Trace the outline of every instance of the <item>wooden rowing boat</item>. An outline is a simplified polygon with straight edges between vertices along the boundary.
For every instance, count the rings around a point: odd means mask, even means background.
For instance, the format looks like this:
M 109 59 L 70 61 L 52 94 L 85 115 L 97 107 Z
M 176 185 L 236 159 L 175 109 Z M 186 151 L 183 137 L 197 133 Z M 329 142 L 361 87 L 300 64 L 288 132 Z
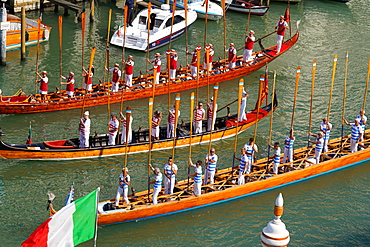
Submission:
M 85 91 L 82 87 L 75 90 L 75 97 L 68 99 L 65 90 L 55 92 L 47 94 L 47 101 L 42 101 L 40 94 L 32 95 L 27 95 L 21 89 L 12 96 L 2 96 L 0 104 L 0 114 L 12 114 L 35 113 L 64 110 L 102 105 L 110 103 L 115 103 L 143 98 L 152 97 L 153 91 L 151 84 L 153 80 L 153 74 L 136 77 L 133 80 L 133 86 L 129 91 L 123 92 L 126 88 L 122 85 L 122 90 L 114 93 L 108 91 L 112 83 L 104 83 L 93 86 L 93 93 L 85 95 Z M 291 48 L 298 40 L 299 36 L 298 30 L 294 36 L 284 42 L 280 53 L 276 55 L 276 45 L 260 51 L 253 53 L 254 59 L 246 65 L 241 62 L 243 56 L 238 56 L 237 67 L 233 70 L 228 69 L 226 60 L 221 60 L 213 63 L 213 70 L 208 79 L 206 74 L 202 74 L 198 80 L 191 77 L 189 67 L 180 68 L 177 72 L 177 79 L 168 86 L 165 82 L 155 85 L 155 95 L 169 94 L 168 90 L 172 93 L 208 85 L 238 78 L 249 74 L 261 68 Z M 167 72 L 161 72 L 161 79 L 167 83 Z
M 0 141 L 0 157 L 7 159 L 47 160 L 58 160 L 90 158 L 118 155 L 124 155 L 126 148 L 125 144 L 119 144 L 112 146 L 108 146 L 108 134 L 100 136 L 90 136 L 90 148 L 79 148 L 79 138 L 67 140 L 47 141 L 39 143 L 29 144 L 10 144 Z M 274 105 L 270 104 L 259 109 L 257 119 L 257 109 L 246 113 L 248 120 L 240 122 L 238 126 L 235 125 L 236 115 L 220 117 L 216 117 L 215 129 L 212 133 L 212 141 L 228 138 L 234 136 L 236 132 L 240 133 L 248 128 L 258 121 L 264 118 L 274 111 L 279 103 L 276 99 Z M 166 140 L 166 126 L 160 127 L 160 140 L 153 141 L 151 150 L 161 150 L 173 148 L 174 144 L 176 148 L 188 146 L 190 137 L 189 133 L 190 127 L 190 123 L 178 126 L 175 144 L 172 138 Z M 128 144 L 127 153 L 130 154 L 141 152 L 147 152 L 149 149 L 149 129 L 143 130 L 133 131 L 132 136 L 133 142 Z M 210 132 L 204 132 L 200 134 L 192 134 L 191 145 L 206 143 L 210 141 Z M 203 129 L 207 129 L 207 120 L 203 120 Z
M 49 40 L 50 33 L 51 27 L 41 23 L 39 37 L 38 34 L 38 22 L 30 19 L 26 19 L 26 39 L 25 46 L 33 45 L 37 44 L 39 38 L 39 42 L 44 42 Z M 10 29 L 6 33 L 6 50 L 13 50 L 21 47 L 21 18 L 10 14 L 7 14 L 7 21 L 10 22 Z
M 130 205 L 120 205 L 118 209 L 112 209 L 111 205 L 115 201 L 114 199 L 101 202 L 98 205 L 98 225 L 105 225 L 141 220 L 186 211 L 252 195 L 258 193 L 306 180 L 338 170 L 365 163 L 370 159 L 370 147 L 355 153 L 350 153 L 350 136 L 343 137 L 332 140 L 329 144 L 329 151 L 323 155 L 325 160 L 318 164 L 314 164 L 311 160 L 315 153 L 314 147 L 305 147 L 295 150 L 293 163 L 283 164 L 289 171 L 276 175 L 272 173 L 272 161 L 265 158 L 258 161 L 253 165 L 252 172 L 246 175 L 246 184 L 242 185 L 236 185 L 237 176 L 237 167 L 224 169 L 217 172 L 215 178 L 215 183 L 211 185 L 202 186 L 202 194 L 197 197 L 192 194 L 192 183 L 188 184 L 188 180 L 184 180 L 178 183 L 175 187 L 174 193 L 170 195 L 163 195 L 163 190 L 160 194 L 158 204 L 152 205 L 148 197 L 147 190 L 130 196 L 129 195 Z M 370 131 L 366 131 L 365 140 L 363 144 L 367 146 L 370 144 Z M 55 214 L 55 210 L 51 208 L 51 215 Z M 151 197 L 152 190 L 149 192 Z

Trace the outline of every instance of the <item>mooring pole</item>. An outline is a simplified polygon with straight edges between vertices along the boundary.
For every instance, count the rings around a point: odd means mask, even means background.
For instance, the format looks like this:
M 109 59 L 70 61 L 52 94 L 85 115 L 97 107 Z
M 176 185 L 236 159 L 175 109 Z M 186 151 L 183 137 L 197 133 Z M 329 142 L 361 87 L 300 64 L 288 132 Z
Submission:
M 0 60 L 1 58 L 0 65 L 2 66 L 6 66 L 6 32 L 7 28 L 6 25 L 7 19 L 7 15 L 5 6 L 6 0 L 1 0 L 2 4 L 2 6 L 0 10 L 0 47 Z
M 26 18 L 25 7 L 21 7 L 21 60 L 25 60 L 25 56 L 26 48 L 25 44 L 26 42 L 26 31 L 25 33 L 26 28 L 26 24 L 25 20 Z

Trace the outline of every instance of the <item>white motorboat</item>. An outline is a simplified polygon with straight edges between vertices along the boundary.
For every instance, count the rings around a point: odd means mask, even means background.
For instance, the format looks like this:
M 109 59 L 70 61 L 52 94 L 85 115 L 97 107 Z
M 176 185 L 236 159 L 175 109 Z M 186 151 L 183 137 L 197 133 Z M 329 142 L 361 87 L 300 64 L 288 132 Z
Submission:
M 176 10 L 175 12 L 172 30 L 172 34 L 171 36 L 172 13 L 170 10 L 170 6 L 166 4 L 162 4 L 160 9 L 157 8 L 151 9 L 150 16 L 149 46 L 148 43 L 148 30 L 147 26 L 148 14 L 148 9 L 145 9 L 140 12 L 133 21 L 132 26 L 126 27 L 126 34 L 125 47 L 131 49 L 142 51 L 152 50 L 165 45 L 181 36 L 185 31 L 197 18 L 197 13 L 190 9 L 187 14 L 187 27 L 185 24 L 185 10 Z M 113 34 L 110 43 L 122 47 L 124 42 L 124 28 L 123 25 Z

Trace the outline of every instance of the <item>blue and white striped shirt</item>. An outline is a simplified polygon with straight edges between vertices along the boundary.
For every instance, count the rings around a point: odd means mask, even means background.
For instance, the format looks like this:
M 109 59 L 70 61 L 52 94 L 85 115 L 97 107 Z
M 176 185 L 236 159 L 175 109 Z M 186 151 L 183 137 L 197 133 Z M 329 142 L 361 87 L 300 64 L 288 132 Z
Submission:
M 361 132 L 362 134 L 362 129 L 361 125 L 356 126 L 356 124 L 355 123 L 351 123 L 350 126 L 352 127 L 351 134 L 351 139 L 354 140 L 358 140 L 360 135 Z
M 287 136 L 285 140 L 285 143 L 287 143 L 285 146 L 286 149 L 293 149 L 293 145 L 295 140 L 295 138 L 291 139 L 290 136 Z
M 202 181 L 202 177 L 201 179 L 202 175 L 202 168 L 200 165 L 199 167 L 195 167 L 195 168 L 194 172 L 198 174 L 194 177 L 194 182 L 197 183 L 201 183 Z
M 330 134 L 330 130 L 332 126 L 331 123 L 326 124 L 322 122 L 320 126 L 322 131 L 323 131 L 324 135 L 323 137 L 325 141 L 329 140 Z M 327 128 L 327 125 L 329 125 L 330 129 Z
M 280 164 L 281 152 L 281 150 L 279 146 L 277 149 L 275 149 L 274 163 L 276 164 Z
M 364 122 L 367 122 L 367 118 L 364 114 L 361 118 L 361 115 L 358 115 L 357 118 L 359 121 L 360 125 L 362 128 L 362 132 L 366 131 L 365 130 L 365 126 Z
M 241 172 L 244 172 L 246 163 L 247 163 L 248 159 L 249 159 L 247 155 L 245 154 L 246 155 L 242 155 L 240 159 L 240 164 L 239 168 Z
M 167 175 L 168 175 L 172 178 L 176 177 L 175 176 L 174 172 L 172 171 L 174 170 L 178 170 L 178 168 L 176 164 L 173 164 L 171 169 L 171 165 L 167 164 L 164 166 L 164 168 L 166 171 Z
M 162 186 L 162 175 L 160 172 L 157 176 L 156 174 L 155 181 L 155 182 L 153 186 L 156 190 L 156 188 L 161 188 Z
M 218 157 L 215 153 L 214 155 L 212 155 L 211 154 L 210 159 L 215 161 L 214 163 L 210 162 L 208 162 L 208 166 L 207 170 L 211 172 L 216 170 L 217 163 L 218 159 Z M 207 154 L 206 159 L 208 159 L 208 155 Z
M 324 138 L 316 138 L 316 142 L 317 141 L 320 143 L 316 143 L 315 151 L 317 151 L 321 152 L 323 148 Z

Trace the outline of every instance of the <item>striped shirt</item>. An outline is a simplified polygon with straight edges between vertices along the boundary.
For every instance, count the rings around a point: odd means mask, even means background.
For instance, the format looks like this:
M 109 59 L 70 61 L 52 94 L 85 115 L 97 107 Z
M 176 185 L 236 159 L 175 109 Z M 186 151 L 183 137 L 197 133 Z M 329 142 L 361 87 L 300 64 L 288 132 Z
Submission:
M 197 108 L 195 112 L 194 120 L 195 122 L 199 122 L 202 121 L 205 111 L 203 108 Z
M 155 181 L 154 186 L 152 186 L 156 189 L 157 188 L 161 188 L 162 184 L 162 175 L 160 172 L 157 176 L 156 174 Z
M 275 148 L 274 163 L 276 164 L 280 164 L 281 152 L 281 150 L 279 146 L 276 150 Z
M 170 176 L 172 178 L 176 177 L 175 176 L 174 172 L 172 171 L 174 170 L 178 170 L 178 168 L 176 164 L 173 164 L 171 169 L 171 165 L 167 164 L 164 166 L 165 171 L 166 169 L 166 174 Z
M 362 129 L 361 125 L 356 126 L 356 124 L 355 123 L 351 123 L 350 126 L 352 127 L 351 134 L 351 139 L 354 140 L 358 140 L 360 135 L 361 132 L 362 134 Z
M 240 159 L 240 163 L 239 168 L 241 172 L 244 172 L 246 163 L 247 163 L 248 157 L 246 154 L 244 155 L 242 155 Z
M 117 133 L 119 125 L 119 121 L 117 119 L 115 120 L 110 120 L 109 125 L 109 135 L 113 135 L 112 136 Z
M 194 172 L 198 174 L 194 177 L 194 182 L 197 183 L 201 183 L 202 181 L 202 177 L 201 179 L 202 175 L 202 168 L 200 165 L 199 167 L 195 167 L 195 168 Z
M 251 154 L 247 154 L 247 156 L 249 160 L 253 160 L 253 156 L 255 151 L 253 150 L 257 150 L 258 151 L 257 145 L 255 144 L 251 145 L 248 143 L 247 142 L 244 146 L 244 147 L 248 153 L 249 153 Z
M 285 144 L 286 142 L 285 147 L 287 149 L 293 149 L 293 145 L 295 140 L 295 138 L 291 139 L 290 136 L 287 136 L 285 140 Z
M 362 132 L 366 131 L 365 130 L 365 126 L 364 122 L 367 122 L 367 118 L 364 114 L 363 116 L 359 115 L 358 115 L 356 119 L 358 119 L 360 124 L 362 128 Z
M 169 119 L 171 124 L 175 124 L 175 109 L 172 109 L 170 110 L 172 114 L 169 114 Z M 178 109 L 178 116 L 177 117 L 181 116 L 180 115 L 180 111 Z
M 316 142 L 317 141 L 320 143 L 316 143 L 315 151 L 321 152 L 323 148 L 324 138 L 316 138 Z
M 215 153 L 214 155 L 212 155 L 211 154 L 210 159 L 215 161 L 214 163 L 210 162 L 208 162 L 208 165 L 207 170 L 213 172 L 211 171 L 215 171 L 217 165 L 218 157 Z M 208 154 L 206 157 L 206 161 L 208 158 Z
M 128 182 L 130 181 L 130 177 L 127 173 L 127 175 L 124 179 L 123 174 L 120 174 L 119 178 L 120 182 L 121 182 L 124 184 L 120 185 L 120 186 L 125 189 L 129 188 L 128 187 L 128 185 L 124 183 L 123 183 L 124 181 Z
M 326 124 L 322 122 L 320 125 L 320 129 L 323 131 L 324 135 L 323 137 L 325 141 L 329 140 L 331 128 L 332 128 L 332 125 L 333 124 L 329 123 Z M 330 129 L 326 128 L 329 126 Z

